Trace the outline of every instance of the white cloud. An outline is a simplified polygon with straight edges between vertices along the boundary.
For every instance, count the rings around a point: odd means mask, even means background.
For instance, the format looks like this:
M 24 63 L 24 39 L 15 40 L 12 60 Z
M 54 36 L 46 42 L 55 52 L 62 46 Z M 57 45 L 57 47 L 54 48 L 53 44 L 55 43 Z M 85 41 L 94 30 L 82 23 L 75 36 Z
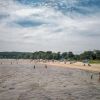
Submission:
M 30 16 L 36 14 L 42 13 L 46 10 L 45 9 L 35 8 L 31 9 L 33 8 L 26 8 L 22 9 L 14 11 L 14 14 L 21 17 L 25 17 Z
M 43 7 L 45 6 L 37 7 L 26 7 L 24 4 L 23 6 L 19 4 L 18 4 L 11 0 L 13 2 L 9 2 L 9 6 L 5 0 L 3 1 L 4 2 L 0 1 L 0 8 L 2 8 L 2 10 L 0 10 L 1 11 L 4 13 L 8 13 L 9 15 L 8 17 L 1 20 L 0 27 L 0 50 L 3 51 L 13 51 L 11 50 L 18 51 L 28 51 L 43 50 L 47 50 L 62 51 L 71 50 L 77 52 L 79 52 L 86 49 L 100 49 L 98 45 L 99 45 L 100 39 L 100 28 L 99 30 L 100 22 L 99 20 L 100 14 L 98 13 L 94 15 L 86 16 L 82 15 L 80 16 L 76 13 L 72 13 L 73 17 L 71 16 L 64 15 L 63 13 L 50 7 Z M 17 21 L 21 21 L 22 19 L 31 20 L 35 20 L 43 22 L 43 24 L 39 26 L 33 27 L 35 26 L 27 27 L 22 27 L 16 23 L 14 22 Z M 13 5 L 13 6 L 10 5 L 14 4 Z

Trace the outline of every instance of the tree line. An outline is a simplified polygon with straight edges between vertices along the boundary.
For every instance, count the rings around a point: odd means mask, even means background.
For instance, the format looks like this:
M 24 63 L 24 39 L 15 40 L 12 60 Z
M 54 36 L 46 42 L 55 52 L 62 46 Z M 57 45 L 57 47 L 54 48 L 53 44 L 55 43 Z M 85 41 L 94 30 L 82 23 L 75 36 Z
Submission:
M 92 51 L 84 51 L 83 53 L 79 54 L 75 54 L 72 52 L 62 52 L 64 53 L 59 52 L 45 51 L 47 52 L 42 51 L 30 52 L 0 52 L 0 59 L 42 59 L 46 60 L 44 59 L 51 60 L 81 60 L 85 59 L 96 60 L 100 60 L 100 50 L 96 50 Z

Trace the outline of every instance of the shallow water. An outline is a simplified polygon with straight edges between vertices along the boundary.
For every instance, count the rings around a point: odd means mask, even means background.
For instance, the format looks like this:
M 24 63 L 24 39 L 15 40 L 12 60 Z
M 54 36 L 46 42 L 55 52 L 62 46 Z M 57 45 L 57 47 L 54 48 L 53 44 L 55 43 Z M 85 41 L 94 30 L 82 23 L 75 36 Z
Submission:
M 49 66 L 48 65 L 47 70 L 44 65 L 36 64 L 35 65 L 34 62 L 29 63 L 31 62 L 28 60 L 21 60 L 17 61 L 13 60 L 0 60 L 0 62 L 4 62 L 1 64 L 0 65 L 0 100 L 100 100 L 100 83 L 98 80 L 98 73 L 96 72 L 85 71 L 77 69 L 72 69 L 59 67 Z M 37 67 L 34 70 L 34 65 Z M 91 75 L 93 75 L 92 79 L 91 80 Z M 12 65 L 11 63 L 12 61 Z

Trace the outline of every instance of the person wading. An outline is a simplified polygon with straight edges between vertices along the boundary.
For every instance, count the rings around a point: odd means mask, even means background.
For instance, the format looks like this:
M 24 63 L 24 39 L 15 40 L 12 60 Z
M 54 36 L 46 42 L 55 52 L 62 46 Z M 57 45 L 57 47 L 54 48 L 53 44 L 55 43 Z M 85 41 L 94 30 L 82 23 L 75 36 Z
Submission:
M 47 69 L 47 65 L 45 65 L 46 70 Z
M 91 76 L 91 79 L 93 79 L 93 73 Z
M 99 83 L 100 81 L 100 71 L 99 73 Z
M 34 68 L 35 70 L 35 66 L 34 64 Z

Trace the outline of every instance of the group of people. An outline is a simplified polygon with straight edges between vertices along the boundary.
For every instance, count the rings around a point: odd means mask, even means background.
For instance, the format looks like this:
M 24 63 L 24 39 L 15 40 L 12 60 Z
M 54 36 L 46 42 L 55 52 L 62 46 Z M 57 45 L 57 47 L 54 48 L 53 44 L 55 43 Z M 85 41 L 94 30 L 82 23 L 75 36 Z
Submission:
M 84 67 L 86 65 L 91 66 L 88 59 L 87 59 L 83 60 Z

